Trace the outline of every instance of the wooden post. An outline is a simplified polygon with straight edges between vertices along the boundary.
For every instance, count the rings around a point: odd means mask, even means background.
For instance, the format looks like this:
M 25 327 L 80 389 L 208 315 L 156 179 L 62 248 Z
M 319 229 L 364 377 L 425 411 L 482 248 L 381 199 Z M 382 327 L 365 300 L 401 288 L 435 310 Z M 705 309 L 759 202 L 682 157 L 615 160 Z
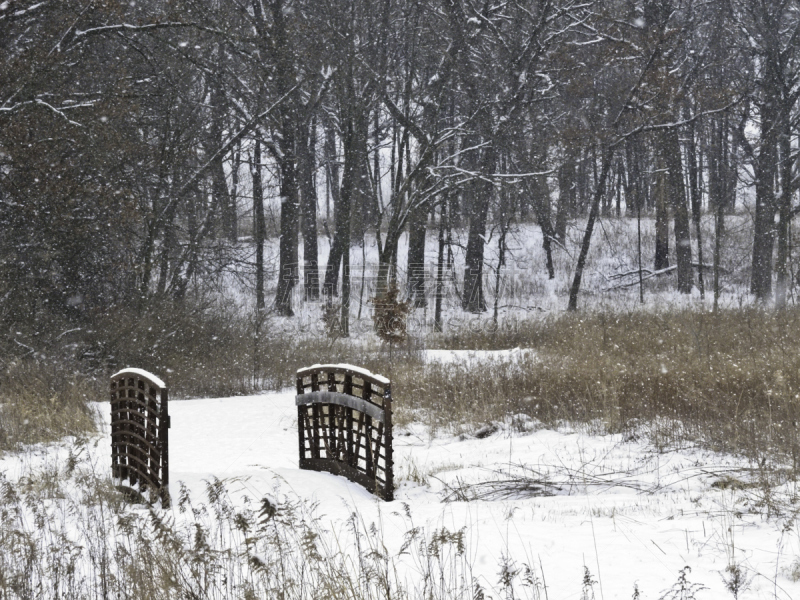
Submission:
M 383 400 L 384 418 L 384 443 L 385 461 L 384 465 L 385 475 L 384 501 L 393 501 L 394 482 L 393 484 L 393 441 L 392 408 L 391 384 L 387 384 L 384 388 Z
M 169 494 L 169 459 L 168 436 L 168 431 L 171 426 L 171 421 L 168 410 L 168 391 L 166 388 L 161 390 L 161 412 L 159 420 L 159 430 L 161 457 L 161 493 L 162 505 L 169 506 L 171 500 Z

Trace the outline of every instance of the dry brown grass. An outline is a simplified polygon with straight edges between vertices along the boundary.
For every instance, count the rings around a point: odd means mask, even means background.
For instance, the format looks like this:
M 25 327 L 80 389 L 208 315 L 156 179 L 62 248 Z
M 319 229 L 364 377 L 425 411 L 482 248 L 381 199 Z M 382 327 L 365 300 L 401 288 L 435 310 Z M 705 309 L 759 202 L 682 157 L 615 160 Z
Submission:
M 73 372 L 62 367 L 31 358 L 11 362 L 0 376 L 0 451 L 15 449 L 20 446 L 53 441 L 68 435 L 78 435 L 94 431 L 95 423 L 86 401 L 96 398 L 96 387 L 90 378 L 76 377 Z
M 489 363 L 423 363 L 417 339 L 391 349 L 364 336 L 341 339 L 281 332 L 269 318 L 258 321 L 231 305 L 188 303 L 105 316 L 76 340 L 58 336 L 75 351 L 68 359 L 48 348 L 52 360 L 17 359 L 7 363 L 0 386 L 0 446 L 8 447 L 84 432 L 91 426 L 85 401 L 107 398 L 106 377 L 115 369 L 134 365 L 154 372 L 167 381 L 173 397 L 222 396 L 293 387 L 295 369 L 317 363 L 347 361 L 392 378 L 398 426 L 420 419 L 435 429 L 463 432 L 522 412 L 549 426 L 567 423 L 588 425 L 599 431 L 647 434 L 659 445 L 698 441 L 715 448 L 742 453 L 759 460 L 776 458 L 796 466 L 800 457 L 800 310 L 747 309 L 716 314 L 702 312 L 559 315 L 550 319 L 525 321 L 496 332 L 462 330 L 426 340 L 429 346 L 476 349 L 533 348 L 535 355 Z
M 250 393 L 255 389 L 283 389 L 294 386 L 294 373 L 299 367 L 328 362 L 358 364 L 392 379 L 399 425 L 421 419 L 432 427 L 461 432 L 523 412 L 551 427 L 564 422 L 589 425 L 597 431 L 647 434 L 659 445 L 697 441 L 719 449 L 743 453 L 755 459 L 776 458 L 796 464 L 800 457 L 797 424 L 800 420 L 800 309 L 780 311 L 749 309 L 714 314 L 702 312 L 559 315 L 550 319 L 525 321 L 496 332 L 462 330 L 427 342 L 445 348 L 494 349 L 525 347 L 535 349 L 536 355 L 484 364 L 460 362 L 424 364 L 415 340 L 393 348 L 355 336 L 346 340 L 279 332 L 274 321 L 255 322 L 252 315 L 241 317 L 232 306 L 201 309 L 171 308 L 137 317 L 119 339 L 137 341 L 109 348 L 107 354 L 117 356 L 117 366 L 141 366 L 165 378 L 176 396 L 224 395 Z
M 742 453 L 755 458 L 781 457 L 798 464 L 798 423 L 800 419 L 800 310 L 773 311 L 752 309 L 715 314 L 691 312 L 665 314 L 569 315 L 538 323 L 528 322 L 511 333 L 455 335 L 443 340 L 444 346 L 496 348 L 519 346 L 534 348 L 537 354 L 517 362 L 503 361 L 490 364 L 429 364 L 420 378 L 418 369 L 396 369 L 395 390 L 402 407 L 426 416 L 432 426 L 458 425 L 470 427 L 516 413 L 525 413 L 549 425 L 565 422 L 590 424 L 605 431 L 638 433 L 648 430 L 660 444 L 689 440 L 699 441 L 719 449 Z
M 382 354 L 379 343 L 363 344 L 355 337 L 346 339 L 298 333 L 290 329 L 290 323 L 277 321 L 267 313 L 257 314 L 244 312 L 233 304 L 207 303 L 164 304 L 139 312 L 128 310 L 104 317 L 84 344 L 90 348 L 90 355 L 99 359 L 94 369 L 105 377 L 121 367 L 137 367 L 150 371 L 162 378 L 170 388 L 171 397 L 220 397 L 252 393 L 261 390 L 279 390 L 295 386 L 295 370 L 315 363 L 346 362 L 368 366 L 382 363 Z

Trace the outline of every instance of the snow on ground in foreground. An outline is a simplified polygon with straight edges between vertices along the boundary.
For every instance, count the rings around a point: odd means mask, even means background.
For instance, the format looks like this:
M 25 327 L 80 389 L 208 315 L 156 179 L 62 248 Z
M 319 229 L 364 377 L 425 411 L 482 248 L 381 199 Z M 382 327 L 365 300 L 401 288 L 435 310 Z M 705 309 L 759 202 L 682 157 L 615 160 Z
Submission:
M 397 553 L 409 528 L 422 525 L 430 532 L 446 527 L 450 532 L 465 528 L 467 553 L 475 574 L 487 588 L 496 587 L 504 557 L 542 569 L 550 600 L 580 598 L 585 566 L 596 581 L 595 598 L 632 598 L 635 584 L 644 598 L 661 598 L 676 582 L 681 568 L 692 567 L 687 580 L 707 587 L 695 593 L 698 600 L 733 597 L 725 587 L 726 567 L 734 562 L 742 568 L 751 584 L 738 598 L 800 598 L 800 585 L 787 576 L 800 553 L 800 537 L 790 523 L 764 517 L 751 507 L 758 490 L 722 488 L 711 484 L 727 477 L 747 479 L 748 466 L 739 460 L 694 449 L 657 452 L 640 441 L 625 441 L 619 436 L 595 436 L 580 432 L 547 430 L 523 415 L 481 438 L 435 437 L 432 441 L 420 425 L 396 432 L 395 447 L 397 490 L 394 503 L 380 502 L 358 485 L 330 474 L 299 470 L 294 393 L 288 392 L 245 397 L 171 401 L 170 459 L 171 495 L 176 499 L 181 481 L 200 499 L 209 478 L 238 478 L 229 485 L 234 495 L 258 498 L 278 493 L 320 503 L 318 509 L 333 531 L 340 530 L 355 510 L 365 523 L 377 522 L 390 552 Z M 105 434 L 96 448 L 100 465 L 110 465 L 109 404 L 100 404 L 99 409 L 106 422 Z M 15 477 L 9 456 L 0 465 L 8 477 Z M 522 480 L 535 495 L 518 492 Z

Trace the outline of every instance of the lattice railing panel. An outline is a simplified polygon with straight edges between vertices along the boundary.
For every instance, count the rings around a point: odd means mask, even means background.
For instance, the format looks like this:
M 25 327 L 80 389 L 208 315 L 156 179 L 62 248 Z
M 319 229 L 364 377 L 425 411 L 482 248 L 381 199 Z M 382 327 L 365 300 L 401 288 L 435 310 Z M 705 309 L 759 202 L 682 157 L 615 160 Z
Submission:
M 164 383 L 154 375 L 138 369 L 126 369 L 111 376 L 111 401 L 112 476 L 118 480 L 119 486 L 129 492 L 142 496 L 149 495 L 151 499 L 160 498 L 164 504 L 169 502 L 168 486 L 169 482 L 168 437 L 169 422 L 168 407 L 168 392 Z
M 297 371 L 297 397 L 300 468 L 324 471 L 344 476 L 362 485 L 371 492 L 387 500 L 393 500 L 392 417 L 390 380 L 353 366 L 347 365 L 316 365 Z

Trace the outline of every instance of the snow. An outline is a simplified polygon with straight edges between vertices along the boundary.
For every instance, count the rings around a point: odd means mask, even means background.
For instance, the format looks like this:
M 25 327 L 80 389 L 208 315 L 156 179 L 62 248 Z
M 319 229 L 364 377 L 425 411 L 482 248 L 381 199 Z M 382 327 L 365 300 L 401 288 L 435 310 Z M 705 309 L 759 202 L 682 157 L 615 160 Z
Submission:
M 136 375 L 148 379 L 158 387 L 165 390 L 167 387 L 165 383 L 159 378 L 153 374 L 138 368 L 126 368 L 112 375 L 111 379 L 124 375 Z
M 527 565 L 546 583 L 550 600 L 581 598 L 584 568 L 591 572 L 595 598 L 631 598 L 636 585 L 642 598 L 661 598 L 677 582 L 680 571 L 689 565 L 688 581 L 707 587 L 696 594 L 698 600 L 731 598 L 725 584 L 728 565 L 737 564 L 745 571 L 749 585 L 738 598 L 799 598 L 800 584 L 789 577 L 800 554 L 800 535 L 790 521 L 765 516 L 755 468 L 741 460 L 692 447 L 656 448 L 641 439 L 624 439 L 618 435 L 592 435 L 588 430 L 549 430 L 523 414 L 485 429 L 481 436 L 430 436 L 420 423 L 396 431 L 394 446 L 396 491 L 394 503 L 381 502 L 360 486 L 332 474 L 299 470 L 295 394 L 291 390 L 254 396 L 172 401 L 170 439 L 170 494 L 177 499 L 182 484 L 199 498 L 212 478 L 224 479 L 235 502 L 281 494 L 314 507 L 331 532 L 342 531 L 355 512 L 364 523 L 377 523 L 388 551 L 408 570 L 407 577 L 413 581 L 415 569 L 411 555 L 399 554 L 407 533 L 416 526 L 430 534 L 445 528 L 451 532 L 463 531 L 471 573 L 486 590 L 497 590 L 502 564 Z M 110 404 L 96 404 L 103 421 L 103 432 L 91 449 L 100 472 L 110 471 Z M 12 455 L 0 460 L 0 471 L 13 480 L 34 466 Z M 167 510 L 174 519 L 182 518 L 174 507 Z M 740 485 L 720 485 L 726 481 L 744 482 Z M 797 490 L 785 488 L 787 498 Z
M 527 348 L 512 348 L 514 349 L 494 350 L 461 350 L 429 349 L 425 350 L 425 362 L 438 362 L 444 364 L 454 362 L 480 362 L 495 361 L 500 362 L 517 361 L 524 358 L 531 358 L 535 356 L 535 352 L 531 349 Z
M 310 367 L 299 369 L 298 372 L 309 369 L 324 370 L 348 370 L 360 375 L 372 378 L 382 385 L 389 385 L 391 380 L 381 375 L 375 374 L 368 370 L 357 366 L 342 363 L 340 364 L 315 364 Z

